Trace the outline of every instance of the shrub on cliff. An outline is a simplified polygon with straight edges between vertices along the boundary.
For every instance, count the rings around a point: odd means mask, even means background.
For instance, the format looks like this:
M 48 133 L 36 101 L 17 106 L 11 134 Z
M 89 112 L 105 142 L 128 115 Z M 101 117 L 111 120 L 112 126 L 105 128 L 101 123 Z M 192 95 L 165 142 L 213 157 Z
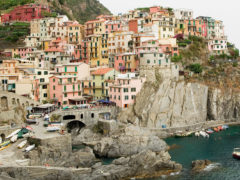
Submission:
M 188 67 L 190 70 L 191 71 L 198 74 L 202 72 L 202 66 L 199 64 L 198 63 L 194 64 L 189 65 L 189 67 Z

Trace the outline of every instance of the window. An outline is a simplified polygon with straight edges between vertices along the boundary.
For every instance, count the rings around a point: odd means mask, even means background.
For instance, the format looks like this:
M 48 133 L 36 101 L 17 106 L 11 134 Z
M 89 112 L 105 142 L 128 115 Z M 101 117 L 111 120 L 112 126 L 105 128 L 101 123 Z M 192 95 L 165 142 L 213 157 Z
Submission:
M 63 104 L 66 105 L 67 103 L 67 101 L 63 101 Z
M 125 100 L 128 100 L 130 98 L 127 96 L 125 96 Z
M 116 94 L 114 97 L 115 101 L 116 99 Z
M 128 88 L 124 88 L 124 92 L 128 92 Z
M 55 84 L 53 87 L 53 90 L 55 90 Z
M 67 97 L 67 93 L 64 93 L 64 97 Z
M 65 65 L 65 72 L 67 72 L 67 67 Z
M 94 118 L 94 113 L 91 113 L 91 118 Z
M 75 91 L 75 85 L 71 86 L 73 87 L 73 91 Z
M 45 93 L 44 92 L 43 97 L 47 97 L 47 93 Z
M 132 100 L 136 99 L 136 97 L 137 96 L 133 95 L 131 96 Z
M 78 96 L 81 96 L 81 92 L 78 92 Z
M 41 75 L 41 71 L 37 71 L 39 72 L 36 74 Z
M 66 91 L 66 86 L 64 84 L 64 91 Z
M 131 92 L 136 92 L 136 88 L 131 88 Z
M 47 89 L 47 85 L 43 85 L 42 89 Z
M 53 94 L 54 99 L 56 96 L 56 94 Z
M 104 78 L 103 74 L 102 76 L 101 74 L 101 80 L 105 79 Z
M 159 60 L 159 65 L 161 65 L 161 60 Z
M 120 89 L 119 87 L 118 92 L 121 92 L 121 88 Z
M 45 79 L 44 78 L 40 78 L 40 82 L 45 82 Z
M 55 82 L 55 79 L 53 79 L 53 82 Z
M 168 59 L 166 59 L 166 63 L 168 63 Z
M 93 75 L 93 80 L 95 80 L 95 75 Z
M 144 57 L 144 54 L 142 53 L 140 53 L 140 57 Z
M 150 64 L 150 60 L 147 60 L 147 63 Z

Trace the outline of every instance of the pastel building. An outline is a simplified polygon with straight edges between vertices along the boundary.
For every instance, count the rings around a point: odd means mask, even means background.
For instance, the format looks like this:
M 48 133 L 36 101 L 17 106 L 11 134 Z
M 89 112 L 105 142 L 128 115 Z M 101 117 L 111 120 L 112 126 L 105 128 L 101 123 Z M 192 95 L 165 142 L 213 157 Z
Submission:
M 177 20 L 178 19 L 185 20 L 192 19 L 193 19 L 193 11 L 192 10 L 184 9 L 176 9 L 174 10 L 174 14 Z
M 74 23 L 67 26 L 68 36 L 68 43 L 73 44 L 77 44 L 81 43 L 81 42 L 83 38 L 84 29 L 83 25 L 79 24 L 76 22 L 74 22 Z
M 137 94 L 139 93 L 146 79 L 145 77 L 137 77 L 135 73 L 129 73 L 125 74 L 119 74 L 116 79 L 109 87 L 110 91 L 109 92 L 110 97 L 110 101 L 115 102 L 118 107 L 122 108 L 126 108 L 130 105 L 134 104 Z
M 49 99 L 49 79 L 51 75 L 50 76 L 50 71 L 49 71 L 45 69 L 35 69 L 35 74 L 33 80 L 33 92 L 32 94 L 35 101 L 38 101 L 42 103 L 44 101 L 48 101 Z
M 91 73 L 92 79 L 92 81 L 93 95 L 95 99 L 109 99 L 109 92 L 108 88 L 109 84 L 108 81 L 110 80 L 114 80 L 119 73 L 119 72 L 112 68 L 101 68 L 94 71 Z
M 61 76 L 73 76 L 77 78 L 79 80 L 85 80 L 89 78 L 90 76 L 90 66 L 88 64 L 82 63 L 67 63 L 69 64 L 65 64 L 59 65 L 61 64 L 56 65 L 55 68 L 54 74 Z
M 50 87 L 49 89 L 50 93 L 50 97 L 51 101 L 52 101 L 59 106 L 64 106 L 81 104 L 85 104 L 87 102 L 86 101 L 82 96 L 82 92 L 81 83 L 77 78 L 76 76 L 55 76 L 55 75 L 49 78 L 49 83 Z
M 134 72 L 137 71 L 138 66 L 138 62 L 136 58 L 136 54 L 134 53 L 124 53 L 122 54 L 117 54 L 114 58 L 114 66 L 115 70 L 116 70 L 122 73 L 130 72 Z
M 227 44 L 227 40 L 225 39 L 220 39 L 214 38 L 216 39 L 209 40 L 208 43 L 208 48 L 211 53 L 217 55 L 223 54 L 227 54 L 228 52 Z

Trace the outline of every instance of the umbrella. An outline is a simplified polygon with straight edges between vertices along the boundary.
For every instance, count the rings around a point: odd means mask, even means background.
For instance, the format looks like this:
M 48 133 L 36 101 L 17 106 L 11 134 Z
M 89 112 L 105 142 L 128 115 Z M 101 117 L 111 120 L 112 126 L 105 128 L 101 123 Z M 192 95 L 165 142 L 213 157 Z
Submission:
M 67 106 L 62 108 L 64 109 L 63 110 L 69 109 L 69 107 Z

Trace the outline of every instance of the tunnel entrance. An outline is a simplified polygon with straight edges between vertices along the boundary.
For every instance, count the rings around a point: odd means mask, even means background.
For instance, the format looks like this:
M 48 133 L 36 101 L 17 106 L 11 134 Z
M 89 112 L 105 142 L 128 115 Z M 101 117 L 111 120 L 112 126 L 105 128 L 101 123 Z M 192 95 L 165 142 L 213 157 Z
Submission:
M 80 130 L 84 127 L 86 126 L 83 122 L 79 121 L 75 120 L 77 121 L 72 121 L 67 124 L 67 127 L 68 133 L 71 133 L 75 135 L 79 134 Z

